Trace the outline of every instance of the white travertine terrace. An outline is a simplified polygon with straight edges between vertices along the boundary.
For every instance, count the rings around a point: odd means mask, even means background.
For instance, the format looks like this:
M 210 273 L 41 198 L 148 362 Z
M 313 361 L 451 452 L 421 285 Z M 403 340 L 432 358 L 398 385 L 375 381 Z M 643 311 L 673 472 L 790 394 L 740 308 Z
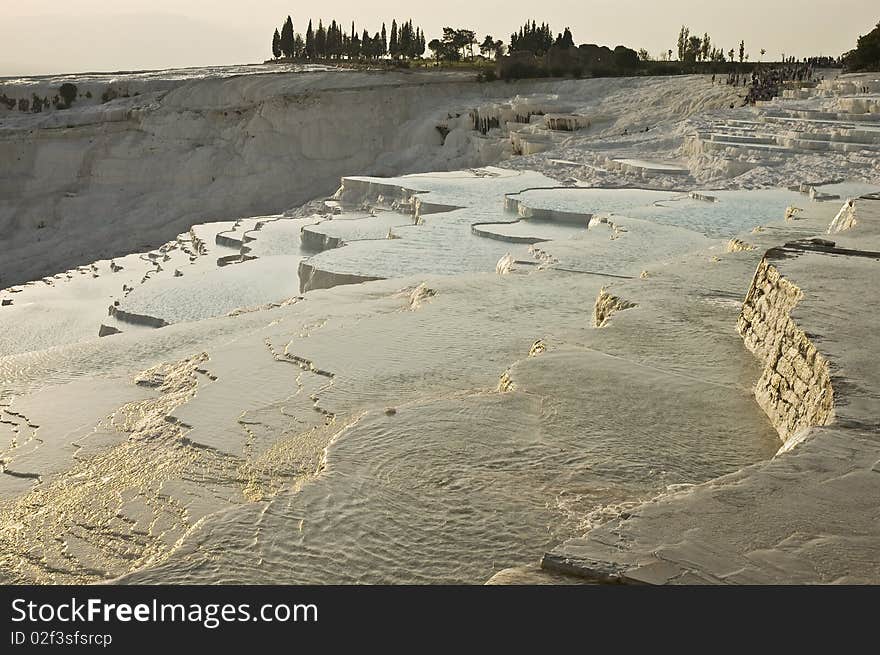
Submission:
M 865 199 L 854 202 L 864 221 L 830 242 L 822 238 L 802 239 L 769 249 L 760 261 L 742 308 L 738 327 L 746 345 L 762 361 L 763 371 L 755 387 L 756 398 L 778 431 L 783 444 L 775 458 L 698 486 L 660 497 L 546 554 L 544 567 L 607 582 L 670 584 L 705 583 L 875 583 L 880 567 L 871 554 L 879 536 L 875 510 L 878 446 L 875 392 L 879 379 L 873 356 L 880 344 L 872 319 L 862 309 L 877 304 L 876 274 L 880 259 L 880 201 Z M 814 233 L 821 233 L 822 224 L 810 220 Z
M 144 582 L 435 583 L 598 580 L 633 582 L 874 582 L 880 578 L 875 560 L 877 336 L 866 308 L 876 304 L 877 209 L 866 194 L 878 180 L 871 82 L 852 76 L 754 108 L 728 109 L 736 92 L 702 77 L 476 83 L 461 76 L 323 72 L 140 82 L 142 95 L 41 115 L 0 114 L 0 151 L 13 173 L 0 181 L 4 257 L 0 268 L 0 579 L 4 582 Z

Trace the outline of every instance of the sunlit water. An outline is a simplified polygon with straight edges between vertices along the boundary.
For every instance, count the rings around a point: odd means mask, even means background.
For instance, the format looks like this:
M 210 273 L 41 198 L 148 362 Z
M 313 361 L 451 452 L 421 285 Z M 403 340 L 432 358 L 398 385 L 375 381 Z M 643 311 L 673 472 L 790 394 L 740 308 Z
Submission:
M 22 414 L 48 438 L 25 453 L 9 449 L 8 461 L 47 475 L 71 467 L 77 452 L 99 452 L 98 443 L 119 449 L 120 470 L 137 457 L 162 457 L 161 443 L 133 449 L 117 436 L 89 432 L 115 405 L 158 392 L 131 389 L 131 375 L 157 364 L 207 352 L 196 393 L 168 413 L 168 422 L 182 426 L 187 441 L 173 444 L 172 460 L 192 461 L 178 478 L 145 488 L 162 490 L 153 504 L 110 507 L 110 516 L 169 528 L 154 538 L 168 541 L 144 568 L 128 575 L 130 562 L 107 551 L 88 562 L 91 569 L 132 582 L 446 583 L 484 581 L 503 568 L 534 562 L 544 550 L 589 528 L 606 510 L 655 496 L 671 485 L 701 482 L 770 456 L 778 446 L 777 436 L 751 397 L 758 366 L 732 328 L 753 266 L 709 270 L 705 280 L 681 282 L 691 269 L 685 254 L 760 223 L 780 220 L 787 206 L 810 200 L 790 191 L 712 192 L 714 203 L 671 192 L 595 189 L 526 190 L 555 184 L 540 174 L 489 170 L 375 180 L 387 188 L 374 213 L 349 205 L 341 214 L 288 218 L 278 216 L 194 227 L 197 244 L 186 235 L 164 250 L 105 263 L 51 282 L 24 286 L 0 312 L 6 351 L 0 358 L 0 401 L 11 420 L 0 425 L 0 437 L 12 443 Z M 618 314 L 608 330 L 590 327 L 592 305 L 611 274 L 637 278 L 641 266 L 673 255 L 686 261 L 655 284 L 631 281 L 640 308 Z M 298 296 L 298 264 L 305 260 L 326 270 L 394 279 L 318 292 L 269 310 L 256 308 Z M 526 244 L 505 242 L 504 237 L 533 237 L 562 270 L 500 276 L 490 272 L 505 253 L 538 263 Z M 522 220 L 505 208 L 504 195 L 514 193 L 529 206 L 583 213 L 584 225 Z M 65 515 L 27 527 L 51 563 L 52 536 L 76 529 L 79 510 L 67 508 Z M 389 206 L 399 187 L 418 191 L 425 202 L 458 208 L 423 214 L 421 223 Z M 105 315 L 116 300 L 120 309 L 173 323 L 161 329 L 128 326 Z M 302 229 L 346 244 L 317 254 L 300 240 Z M 620 215 L 623 233 L 603 224 L 587 229 L 589 214 Z M 66 432 L 54 411 L 67 406 L 78 430 Z M 412 307 L 409 294 L 421 282 L 431 291 L 422 304 Z M 119 326 L 123 334 L 97 339 L 100 321 Z M 27 498 L 28 479 L 6 489 L 10 498 Z M 822 190 L 851 196 L 871 189 L 843 186 Z M 0 504 L 0 521 L 18 521 L 11 505 Z M 78 552 L 101 553 L 100 533 L 93 533 L 94 544 Z M 62 503 L 64 494 L 50 491 L 43 503 Z M 529 349 L 539 339 L 546 349 L 530 358 Z M 473 233 L 475 223 L 492 232 L 491 238 Z M 11 571 L 0 571 L 0 579 L 17 580 Z M 503 373 L 513 386 L 498 386 Z

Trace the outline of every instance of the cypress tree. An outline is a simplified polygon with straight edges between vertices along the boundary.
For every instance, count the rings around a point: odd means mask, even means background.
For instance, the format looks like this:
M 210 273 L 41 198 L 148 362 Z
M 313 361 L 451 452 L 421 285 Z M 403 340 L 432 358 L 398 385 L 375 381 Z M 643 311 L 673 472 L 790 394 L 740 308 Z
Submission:
M 569 28 L 566 27 L 563 34 L 562 41 L 562 46 L 565 48 L 573 48 L 574 46 L 573 36 Z
M 392 58 L 396 59 L 400 56 L 400 51 L 397 21 L 393 19 L 392 23 L 389 47 L 389 51 Z
M 399 32 L 399 52 L 402 58 L 406 59 L 410 56 L 411 48 L 411 41 L 410 24 L 408 21 L 401 24 Z
M 368 60 L 372 58 L 373 52 L 373 45 L 368 31 L 364 28 L 361 38 L 361 50 L 364 57 Z
M 326 32 L 321 20 L 319 18 L 319 23 L 318 28 L 315 34 L 315 49 L 316 53 L 319 58 L 326 58 L 327 54 L 326 44 Z
M 272 43 L 272 53 L 274 58 L 278 59 L 282 54 L 280 43 L 280 35 L 276 27 L 274 33 Z
M 388 54 L 388 43 L 385 23 L 383 22 L 381 30 L 381 56 L 384 57 Z
M 328 54 L 332 57 L 341 58 L 341 35 L 337 24 L 335 20 L 333 20 L 328 31 Z
M 292 21 L 289 15 L 282 28 L 279 45 L 282 53 L 287 57 L 292 57 L 294 54 L 294 33 Z
M 418 45 L 416 53 L 417 57 L 421 58 L 424 54 L 426 50 L 426 41 L 425 37 L 424 32 L 419 29 L 418 32 Z
M 312 21 L 310 19 L 306 33 L 305 44 L 305 52 L 306 58 L 311 59 L 315 58 L 315 40 L 314 33 L 312 25 Z

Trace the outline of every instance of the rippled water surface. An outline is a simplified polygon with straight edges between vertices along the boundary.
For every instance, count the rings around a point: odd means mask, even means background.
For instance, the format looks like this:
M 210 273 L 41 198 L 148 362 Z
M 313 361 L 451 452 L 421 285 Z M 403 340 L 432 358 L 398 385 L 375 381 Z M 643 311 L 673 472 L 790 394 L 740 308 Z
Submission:
M 102 263 L 4 293 L 14 302 L 0 310 L 8 324 L 0 364 L 0 431 L 7 465 L 40 477 L 17 477 L 4 488 L 0 524 L 25 526 L 6 533 L 8 555 L 38 547 L 40 556 L 0 568 L 2 580 L 167 582 L 480 583 L 506 567 L 534 563 L 545 549 L 584 531 L 617 509 L 662 493 L 668 486 L 701 482 L 773 455 L 779 439 L 753 400 L 752 387 L 760 372 L 733 329 L 755 263 L 747 253 L 707 268 L 709 240 L 781 218 L 786 206 L 810 201 L 790 191 L 712 192 L 714 202 L 663 191 L 557 188 L 543 175 L 491 169 L 388 179 L 353 178 L 373 190 L 308 215 L 262 217 L 198 226 L 162 249 Z M 303 260 L 327 274 L 359 274 L 390 279 L 299 294 L 298 270 Z M 584 225 L 522 219 L 505 207 L 504 196 L 515 193 L 526 206 L 584 213 Z M 593 305 L 608 284 L 637 307 L 615 314 L 609 327 L 593 327 Z M 126 529 L 141 525 L 122 548 L 108 533 L 80 531 L 85 519 Z M 519 261 L 510 275 L 494 274 L 496 261 L 509 252 Z M 414 215 L 406 190 L 417 191 L 425 211 Z M 587 225 L 588 214 L 611 213 L 612 222 Z M 97 338 L 98 324 L 114 325 L 123 333 Z M 160 329 L 137 323 L 147 316 L 172 324 Z M 104 481 L 85 496 L 81 480 Z M 860 191 L 848 186 L 823 190 L 846 195 Z M 532 251 L 512 237 L 540 240 Z M 115 320 L 107 306 L 130 315 Z

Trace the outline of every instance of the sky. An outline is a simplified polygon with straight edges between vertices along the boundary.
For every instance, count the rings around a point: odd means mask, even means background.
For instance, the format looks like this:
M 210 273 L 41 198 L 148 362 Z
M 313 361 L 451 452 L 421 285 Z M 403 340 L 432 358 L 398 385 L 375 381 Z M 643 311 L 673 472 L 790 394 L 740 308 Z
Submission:
M 682 24 L 689 25 L 692 34 L 708 32 L 713 42 L 728 51 L 744 39 L 752 60 L 758 60 L 761 47 L 767 50 L 766 59 L 790 55 L 801 57 L 817 54 L 838 55 L 854 47 L 857 37 L 870 31 L 880 20 L 878 0 L 739 0 L 711 2 L 699 0 L 573 0 L 545 4 L 527 0 L 449 0 L 429 2 L 413 0 L 402 14 L 400 0 L 259 0 L 250 3 L 239 0 L 42 0 L 38 2 L 0 1 L 0 76 L 92 71 L 109 71 L 251 63 L 258 63 L 271 56 L 271 35 L 290 13 L 296 31 L 304 31 L 309 18 L 336 19 L 346 24 L 355 19 L 359 30 L 379 31 L 382 21 L 411 18 L 433 39 L 445 25 L 476 30 L 480 39 L 487 33 L 507 41 L 511 33 L 528 18 L 548 22 L 556 33 L 570 26 L 576 43 L 623 44 L 636 49 L 645 48 L 654 56 L 676 46 L 678 32 Z

